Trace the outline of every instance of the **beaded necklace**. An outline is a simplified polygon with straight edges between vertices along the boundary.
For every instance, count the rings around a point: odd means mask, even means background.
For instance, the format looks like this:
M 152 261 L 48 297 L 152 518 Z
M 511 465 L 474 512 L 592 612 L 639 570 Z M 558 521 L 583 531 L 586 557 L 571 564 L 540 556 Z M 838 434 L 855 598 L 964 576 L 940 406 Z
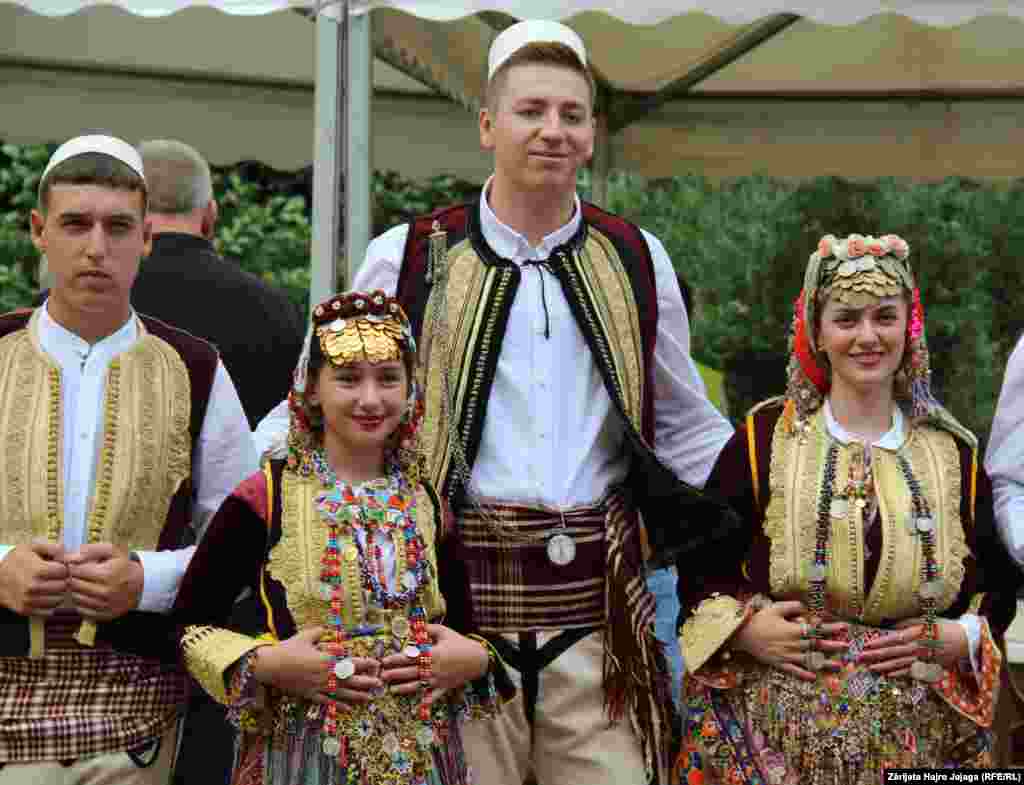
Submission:
M 379 607 L 394 610 L 410 605 L 408 622 L 398 617 L 392 621 L 392 631 L 401 632 L 407 625 L 413 641 L 401 651 L 408 657 L 416 660 L 420 682 L 425 690 L 417 713 L 423 725 L 416 735 L 421 743 L 431 743 L 433 733 L 427 689 L 432 671 L 431 641 L 427 629 L 427 616 L 419 597 L 430 578 L 430 567 L 425 542 L 416 525 L 415 496 L 397 465 L 388 466 L 388 476 L 362 485 L 358 495 L 351 485 L 340 480 L 320 448 L 311 454 L 313 467 L 325 490 L 316 496 L 317 509 L 328 528 L 327 544 L 321 562 L 321 596 L 331 604 L 328 620 L 330 631 L 326 649 L 334 661 L 328 676 L 328 694 L 335 695 L 339 684 L 355 674 L 355 666 L 347 644 L 348 635 L 342 617 L 342 604 L 346 591 L 366 590 Z M 405 548 L 405 570 L 397 584 L 402 589 L 392 592 L 388 587 L 378 535 L 394 537 L 400 528 Z M 332 699 L 327 707 L 324 723 L 323 753 L 330 757 L 339 757 L 342 767 L 347 766 L 347 739 L 339 734 L 338 702 Z M 350 535 L 356 549 L 347 551 L 343 570 L 338 537 L 343 535 Z M 355 530 L 361 528 L 366 538 L 365 548 Z M 396 558 L 400 552 L 396 544 Z
M 932 683 L 942 678 L 942 668 L 933 658 L 939 645 L 936 617 L 936 600 L 942 593 L 944 587 L 935 553 L 935 522 L 926 498 L 905 456 L 898 452 L 897 461 L 911 494 L 911 508 L 908 521 L 908 531 L 921 538 L 923 558 L 922 579 L 918 594 L 925 621 L 925 630 L 919 644 L 927 650 L 924 657 L 915 661 L 911 667 L 911 676 L 917 680 Z M 843 493 L 835 494 L 836 468 L 839 452 L 839 445 L 832 439 L 827 453 L 819 503 L 814 556 L 809 569 L 808 607 L 812 621 L 809 636 L 816 639 L 824 637 L 821 628 L 823 622 L 826 602 L 826 586 L 828 570 L 828 545 L 832 518 L 843 519 L 847 517 L 852 499 L 856 508 L 862 512 L 867 506 L 864 491 L 865 483 L 849 487 Z M 811 670 L 819 670 L 825 665 L 825 654 L 820 651 L 813 651 L 806 661 Z

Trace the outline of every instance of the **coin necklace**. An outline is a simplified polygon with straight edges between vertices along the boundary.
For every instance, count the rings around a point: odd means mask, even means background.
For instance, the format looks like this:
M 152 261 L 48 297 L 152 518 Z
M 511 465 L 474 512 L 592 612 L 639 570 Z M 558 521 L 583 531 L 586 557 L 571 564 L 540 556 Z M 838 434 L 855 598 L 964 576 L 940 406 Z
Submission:
M 923 682 L 934 683 L 942 679 L 942 666 L 933 660 L 941 644 L 938 639 L 937 612 L 937 602 L 945 587 L 935 555 L 935 521 L 917 480 L 914 476 L 909 463 L 903 455 L 898 455 L 897 459 L 902 473 L 911 491 L 912 501 L 911 517 L 917 535 L 920 539 L 924 558 L 922 568 L 921 582 L 918 591 L 919 602 L 924 613 L 924 632 L 918 644 L 925 648 L 925 656 L 916 660 L 911 666 L 910 672 L 912 677 Z
M 922 579 L 918 592 L 919 601 L 925 618 L 924 631 L 920 644 L 926 649 L 925 657 L 914 662 L 911 667 L 911 676 L 916 680 L 933 683 L 942 678 L 942 668 L 934 659 L 935 651 L 939 648 L 936 603 L 944 588 L 935 554 L 935 522 L 920 486 L 905 456 L 897 453 L 897 461 L 911 494 L 911 508 L 910 520 L 915 534 L 921 538 L 923 558 Z M 812 629 L 808 637 L 823 638 L 820 628 L 825 608 L 825 588 L 828 570 L 827 549 L 830 531 L 830 518 L 845 518 L 849 510 L 849 498 L 848 494 L 833 496 L 839 447 L 832 441 L 826 456 L 822 493 L 819 502 L 814 559 L 808 571 L 809 583 L 808 607 L 812 618 Z M 807 659 L 810 670 L 820 670 L 825 661 L 824 653 L 815 652 Z M 863 510 L 865 506 L 857 503 L 866 500 L 861 496 L 855 499 L 856 508 Z
M 430 719 L 429 686 L 432 673 L 432 653 L 425 609 L 416 600 L 429 579 L 429 561 L 425 543 L 416 525 L 415 494 L 407 491 L 404 480 L 397 466 L 389 467 L 389 480 L 368 482 L 363 488 L 369 492 L 357 496 L 351 486 L 339 480 L 320 449 L 311 455 L 314 469 L 325 490 L 316 496 L 317 509 L 328 528 L 327 544 L 321 562 L 321 596 L 331 604 L 328 616 L 329 639 L 325 648 L 334 660 L 328 676 L 328 691 L 333 697 L 339 685 L 355 674 L 355 665 L 348 648 L 342 613 L 346 579 L 350 590 L 360 591 L 360 583 L 381 608 L 398 609 L 413 602 L 409 620 L 397 619 L 392 622 L 392 630 L 408 628 L 414 641 L 403 649 L 407 656 L 416 659 L 420 683 L 424 688 L 418 714 L 423 725 L 417 733 L 417 741 L 425 747 L 434 741 L 433 725 Z M 376 540 L 376 533 L 392 533 L 401 524 L 406 556 L 405 570 L 399 583 L 401 591 L 388 591 L 380 544 Z M 329 757 L 338 757 L 343 767 L 347 766 L 347 738 L 339 733 L 338 703 L 332 699 L 327 705 L 323 729 L 322 751 Z M 342 533 L 350 534 L 354 544 L 345 549 L 344 560 L 347 564 L 343 574 L 339 538 Z M 364 549 L 354 530 L 361 523 L 368 543 Z

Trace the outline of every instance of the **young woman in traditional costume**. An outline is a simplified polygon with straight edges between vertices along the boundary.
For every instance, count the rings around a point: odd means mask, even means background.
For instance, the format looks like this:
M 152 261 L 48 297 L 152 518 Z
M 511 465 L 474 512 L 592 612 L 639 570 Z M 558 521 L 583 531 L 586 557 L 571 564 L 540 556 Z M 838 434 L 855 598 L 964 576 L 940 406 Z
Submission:
M 227 705 L 241 732 L 233 780 L 238 785 L 359 784 L 461 785 L 468 781 L 458 726 L 463 716 L 489 713 L 496 705 L 489 647 L 435 623 L 445 612 L 444 588 L 458 604 L 470 595 L 456 564 L 445 564 L 445 585 L 439 581 L 434 538 L 444 536 L 444 512 L 432 490 L 421 482 L 417 434 L 423 408 L 414 378 L 415 347 L 407 318 L 395 300 L 379 291 L 340 295 L 316 307 L 290 399 L 290 427 L 285 445 L 225 501 L 183 581 L 175 611 L 185 631 L 181 643 L 189 670 L 210 694 Z M 449 606 L 448 624 L 457 624 L 467 609 Z
M 787 395 L 756 406 L 721 455 L 707 487 L 729 497 L 748 525 L 740 547 L 698 564 L 687 562 L 680 588 L 685 621 L 680 638 L 687 667 L 684 739 L 676 770 L 681 782 L 878 784 L 886 767 L 992 766 L 992 722 L 1002 660 L 998 643 L 1012 616 L 1017 575 L 995 533 L 988 478 L 978 464 L 976 438 L 931 396 L 922 304 L 908 261 L 908 245 L 894 234 L 879 239 L 852 235 L 843 241 L 827 235 L 810 259 L 801 296 L 796 303 Z

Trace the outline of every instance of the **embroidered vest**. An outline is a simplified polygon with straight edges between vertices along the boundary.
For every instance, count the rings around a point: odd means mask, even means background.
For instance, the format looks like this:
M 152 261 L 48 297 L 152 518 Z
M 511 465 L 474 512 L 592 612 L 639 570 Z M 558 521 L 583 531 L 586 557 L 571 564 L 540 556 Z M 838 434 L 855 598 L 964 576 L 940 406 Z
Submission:
M 581 229 L 568 243 L 555 249 L 548 260 L 594 359 L 617 416 L 622 420 L 632 462 L 627 484 L 633 507 L 642 513 L 652 551 L 668 561 L 676 555 L 726 535 L 736 528 L 735 516 L 720 503 L 679 480 L 654 454 L 654 353 L 658 316 L 654 268 L 647 244 L 639 228 L 588 203 L 583 203 Z M 431 460 L 430 477 L 440 493 L 450 499 L 456 512 L 463 501 L 466 478 L 457 475 L 453 451 L 461 448 L 471 468 L 479 448 L 489 396 L 511 307 L 522 276 L 518 265 L 497 256 L 483 238 L 478 202 L 436 212 L 411 222 L 396 294 L 409 316 L 420 349 L 422 382 L 426 393 L 426 417 L 423 428 L 424 450 Z M 444 232 L 447 251 L 447 289 L 442 294 L 434 285 L 430 246 L 435 225 Z M 445 358 L 433 332 L 435 311 L 443 301 L 448 331 Z M 457 423 L 449 423 L 445 395 L 450 396 Z
M 189 543 L 192 500 L 191 465 L 217 365 L 217 354 L 209 344 L 148 317 L 142 317 L 138 342 L 113 360 L 107 373 L 104 396 L 104 427 L 87 519 L 86 542 L 111 542 L 128 550 L 176 549 Z M 39 346 L 34 313 L 26 311 L 0 316 L 0 429 L 6 448 L 0 471 L 0 542 L 11 545 L 26 544 L 40 537 L 51 543 L 63 541 L 62 389 L 60 368 Z M 20 656 L 41 650 L 38 630 L 30 636 L 28 620 L 5 609 L 0 611 L 0 656 Z M 119 642 L 155 639 L 139 629 L 155 630 L 162 623 L 158 615 L 134 612 L 100 627 L 99 637 L 119 649 Z M 85 624 L 79 641 L 90 646 L 97 631 Z
M 918 599 L 924 560 L 920 539 L 907 528 L 912 508 L 910 491 L 893 452 L 874 447 L 872 461 L 883 547 L 877 571 L 867 596 L 864 591 L 865 539 L 857 508 L 850 504 L 849 519 L 830 517 L 829 568 L 826 591 L 830 607 L 838 616 L 877 626 L 885 620 L 909 618 L 920 614 Z M 813 415 L 808 433 L 803 437 L 790 435 L 784 417 L 776 421 L 771 445 L 770 498 L 765 515 L 764 532 L 770 540 L 770 585 L 772 597 L 805 599 L 808 586 L 808 570 L 813 561 L 816 528 L 828 445 L 823 412 Z M 944 581 L 943 595 L 936 600 L 940 615 L 956 601 L 965 573 L 964 559 L 969 555 L 961 515 L 962 484 L 959 449 L 951 434 L 929 425 L 913 426 L 902 449 L 927 499 L 935 522 L 936 556 Z M 840 445 L 835 473 L 837 485 L 845 482 L 854 445 Z

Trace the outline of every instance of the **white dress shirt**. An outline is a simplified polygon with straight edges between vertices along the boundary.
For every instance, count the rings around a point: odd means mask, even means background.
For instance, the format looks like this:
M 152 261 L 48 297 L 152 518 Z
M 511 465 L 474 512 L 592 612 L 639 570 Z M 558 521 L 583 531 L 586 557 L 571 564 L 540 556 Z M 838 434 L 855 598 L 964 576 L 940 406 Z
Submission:
M 992 482 L 996 525 L 1005 546 L 1018 565 L 1024 567 L 1024 337 L 1021 337 L 1009 359 L 993 422 L 984 464 Z
M 588 504 L 600 499 L 609 487 L 625 478 L 629 461 L 623 449 L 624 426 L 616 415 L 595 361 L 557 280 L 537 266 L 526 266 L 514 300 L 500 350 L 495 378 L 490 393 L 480 446 L 472 471 L 471 488 L 479 498 L 563 508 Z M 702 488 L 718 455 L 732 433 L 732 426 L 707 400 L 699 374 L 689 352 L 689 326 L 674 270 L 662 244 L 651 234 L 643 232 L 654 262 L 659 311 L 654 359 L 655 453 L 684 481 Z M 497 254 L 514 263 L 547 259 L 554 248 L 574 237 L 582 220 L 578 197 L 572 219 L 533 248 L 525 237 L 500 221 L 483 198 L 480 202 L 481 225 L 486 242 Z M 395 291 L 409 226 L 401 224 L 371 241 L 353 287 L 358 290 Z M 541 288 L 542 275 L 550 321 L 550 338 L 544 337 L 545 319 Z
M 895 453 L 902 447 L 906 439 L 905 419 L 900 408 L 896 406 L 890 429 L 883 435 L 873 442 L 871 446 Z M 967 637 L 971 666 L 975 673 L 978 673 L 976 658 L 981 636 L 981 626 L 979 618 L 973 614 L 964 614 L 958 619 Z M 831 409 L 830 402 L 826 399 L 823 410 L 827 430 L 834 439 L 844 445 L 856 441 L 864 444 L 863 440 L 847 431 L 835 418 Z
M 77 551 L 86 542 L 87 518 L 94 490 L 95 472 L 104 433 L 103 415 L 106 377 L 113 358 L 132 347 L 140 332 L 134 312 L 126 323 L 112 334 L 91 345 L 56 322 L 44 306 L 40 310 L 38 325 L 40 346 L 60 366 L 63 404 L 62 451 L 64 485 L 63 544 L 68 552 Z M 258 469 L 258 457 L 238 395 L 224 365 L 218 362 L 192 466 L 194 500 L 192 525 L 198 539 L 225 497 L 244 479 Z M 173 551 L 137 551 L 145 575 L 139 611 L 166 612 L 171 607 L 195 546 Z M 0 559 L 4 558 L 14 546 L 0 545 Z

